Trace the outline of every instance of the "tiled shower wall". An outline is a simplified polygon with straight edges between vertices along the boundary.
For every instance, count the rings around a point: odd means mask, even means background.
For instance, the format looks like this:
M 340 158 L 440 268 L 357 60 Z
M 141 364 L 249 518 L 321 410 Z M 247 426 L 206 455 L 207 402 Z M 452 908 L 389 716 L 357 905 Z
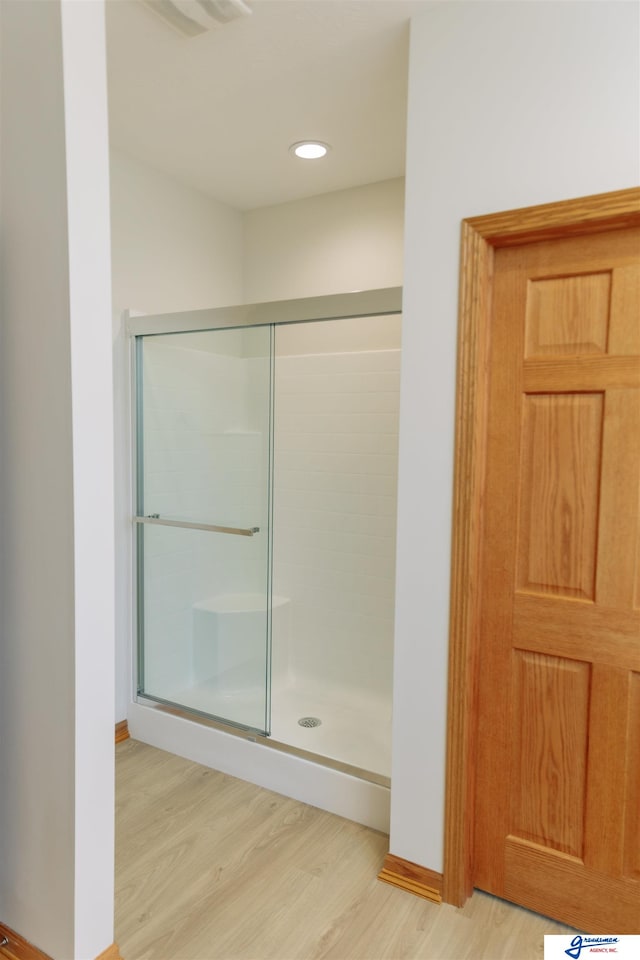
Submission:
M 274 593 L 291 598 L 290 669 L 296 679 L 390 698 L 392 677 L 400 349 L 277 356 L 275 380 Z M 274 660 L 278 657 L 278 638 L 274 635 Z

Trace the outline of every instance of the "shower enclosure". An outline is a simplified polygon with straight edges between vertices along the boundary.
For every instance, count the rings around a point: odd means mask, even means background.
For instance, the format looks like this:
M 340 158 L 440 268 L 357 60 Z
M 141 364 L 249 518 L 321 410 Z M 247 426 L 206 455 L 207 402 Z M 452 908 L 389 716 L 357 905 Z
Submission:
M 389 782 L 401 289 L 394 288 L 343 295 L 129 319 L 135 346 L 135 413 L 137 604 L 137 699 L 141 702 L 211 724 L 382 783 Z

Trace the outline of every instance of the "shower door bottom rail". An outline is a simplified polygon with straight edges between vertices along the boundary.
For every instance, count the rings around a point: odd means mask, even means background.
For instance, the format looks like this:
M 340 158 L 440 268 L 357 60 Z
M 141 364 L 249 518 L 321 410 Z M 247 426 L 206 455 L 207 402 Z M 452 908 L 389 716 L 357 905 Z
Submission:
M 199 523 L 188 521 L 167 519 L 163 518 L 158 514 L 152 514 L 145 516 L 134 516 L 134 522 L 138 524 L 143 524 L 158 525 L 190 529 L 232 535 L 251 537 L 260 532 L 260 528 L 258 526 L 245 528 L 214 524 Z

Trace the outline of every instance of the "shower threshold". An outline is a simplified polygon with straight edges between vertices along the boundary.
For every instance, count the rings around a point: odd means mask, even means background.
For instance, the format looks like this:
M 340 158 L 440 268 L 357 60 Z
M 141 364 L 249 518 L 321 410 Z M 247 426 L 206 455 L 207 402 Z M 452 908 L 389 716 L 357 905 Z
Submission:
M 186 709 L 183 705 L 147 695 L 139 696 L 135 699 L 138 704 L 201 726 L 207 727 L 243 740 L 262 745 L 272 750 L 292 756 L 357 778 L 366 782 L 389 788 L 391 783 L 389 776 L 359 766 L 309 749 L 297 744 L 292 744 L 247 727 L 228 723 L 193 708 Z

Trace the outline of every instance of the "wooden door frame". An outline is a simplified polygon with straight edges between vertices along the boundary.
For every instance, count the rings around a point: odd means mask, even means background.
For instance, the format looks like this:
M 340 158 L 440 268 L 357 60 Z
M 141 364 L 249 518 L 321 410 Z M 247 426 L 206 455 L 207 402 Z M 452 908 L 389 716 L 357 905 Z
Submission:
M 443 900 L 460 907 L 472 893 L 474 872 L 474 808 L 477 662 L 480 643 L 480 602 L 482 525 L 487 427 L 487 402 L 491 337 L 491 297 L 494 253 L 496 249 L 552 239 L 586 235 L 640 224 L 640 187 L 468 219 L 462 224 L 458 340 L 458 354 L 450 612 L 446 786 Z

